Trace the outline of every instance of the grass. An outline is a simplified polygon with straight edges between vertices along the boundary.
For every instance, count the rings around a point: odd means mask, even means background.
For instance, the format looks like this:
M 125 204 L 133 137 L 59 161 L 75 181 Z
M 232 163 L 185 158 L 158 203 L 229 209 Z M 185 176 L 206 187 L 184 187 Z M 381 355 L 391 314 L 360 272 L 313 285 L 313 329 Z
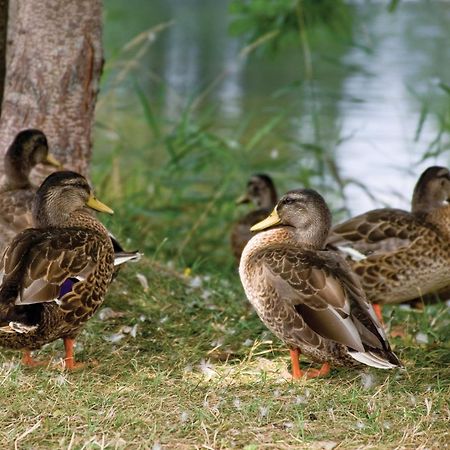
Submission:
M 120 313 L 117 317 L 101 320 L 98 314 L 88 323 L 78 341 L 77 357 L 82 361 L 97 361 L 79 372 L 65 373 L 54 367 L 31 369 L 20 366 L 18 352 L 2 352 L 0 375 L 2 394 L 0 402 L 0 440 L 6 448 L 69 448 L 74 449 L 121 448 L 185 449 L 198 448 L 222 449 L 235 448 L 255 449 L 334 448 L 444 448 L 448 442 L 449 358 L 448 337 L 449 321 L 446 304 L 428 306 L 422 314 L 395 308 L 386 310 L 390 328 L 400 324 L 406 326 L 406 337 L 391 340 L 406 366 L 406 371 L 391 371 L 335 369 L 329 378 L 295 382 L 289 379 L 288 353 L 278 340 L 270 335 L 246 303 L 236 275 L 224 276 L 219 274 L 185 276 L 146 258 L 138 264 L 127 267 L 113 284 L 104 306 Z M 57 357 L 62 354 L 62 342 L 55 342 L 39 352 L 38 358 Z M 149 286 L 147 293 L 135 277 L 138 272 L 146 275 Z M 137 324 L 136 337 L 121 331 Z M 429 341 L 425 344 L 416 344 L 424 335 Z

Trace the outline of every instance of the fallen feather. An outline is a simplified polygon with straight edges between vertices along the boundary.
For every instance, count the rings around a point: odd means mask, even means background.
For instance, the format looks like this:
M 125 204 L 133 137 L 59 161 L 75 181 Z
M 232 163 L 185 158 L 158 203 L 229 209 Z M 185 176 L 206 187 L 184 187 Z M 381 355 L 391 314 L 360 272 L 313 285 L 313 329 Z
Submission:
M 237 409 L 239 410 L 241 407 L 241 400 L 239 398 L 235 398 L 233 401 L 233 406 Z
M 201 295 L 200 297 L 204 300 L 205 300 L 205 301 L 209 299 L 212 294 L 212 292 L 208 290 L 204 290 Z
M 181 413 L 180 420 L 182 423 L 186 423 L 188 421 L 189 417 L 189 413 L 186 411 L 184 411 Z
M 147 278 L 144 274 L 140 273 L 137 273 L 136 276 L 144 291 L 144 292 L 148 292 L 149 288 L 149 286 Z
M 217 374 L 212 363 L 208 360 L 206 362 L 203 358 L 200 362 L 199 367 L 200 371 L 205 375 L 208 380 L 212 378 L 217 375 Z
M 194 288 L 199 288 L 202 284 L 202 279 L 201 277 L 197 275 L 189 280 L 188 285 L 189 287 Z
M 134 338 L 136 338 L 137 334 L 138 323 L 133 326 L 124 326 L 121 328 L 121 332 L 125 334 L 128 334 Z
M 62 374 L 61 374 L 57 376 L 56 377 L 54 380 L 55 384 L 60 386 L 64 385 L 68 383 L 68 379 Z
M 225 339 L 222 335 L 222 337 L 220 337 L 210 343 L 210 346 L 216 348 L 222 346 L 224 343 Z
M 269 408 L 264 406 L 260 406 L 259 410 L 259 414 L 261 418 L 267 417 L 269 410 Z
M 296 396 L 295 401 L 296 404 L 307 404 L 308 402 L 307 397 L 306 397 L 302 395 L 298 396 Z
M 429 341 L 428 336 L 427 334 L 420 332 L 416 334 L 415 339 L 418 344 L 428 344 Z
M 102 321 L 108 320 L 125 316 L 125 313 L 116 311 L 109 307 L 104 307 L 106 308 L 102 308 L 98 314 L 99 319 Z
M 117 333 L 115 333 L 108 336 L 105 336 L 104 339 L 109 342 L 114 343 L 120 342 L 126 336 L 121 332 Z
M 361 384 L 362 388 L 366 390 L 370 389 L 375 386 L 376 382 L 376 380 L 375 376 L 370 373 L 361 373 L 360 376 L 361 380 Z

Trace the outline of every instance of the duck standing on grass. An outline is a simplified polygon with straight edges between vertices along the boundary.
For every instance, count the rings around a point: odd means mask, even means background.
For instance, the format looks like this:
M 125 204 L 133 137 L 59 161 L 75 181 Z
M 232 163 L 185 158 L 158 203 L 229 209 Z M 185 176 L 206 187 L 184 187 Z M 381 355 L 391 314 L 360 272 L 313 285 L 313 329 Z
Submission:
M 252 238 L 253 234 L 250 230 L 252 226 L 265 218 L 273 209 L 277 201 L 277 194 L 275 186 L 271 177 L 265 174 L 255 174 L 249 180 L 247 184 L 246 193 L 237 199 L 236 204 L 253 203 L 257 208 L 247 214 L 236 222 L 233 226 L 230 237 L 231 248 L 237 262 L 239 262 L 243 250 L 248 241 Z
M 243 251 L 239 269 L 241 280 L 247 297 L 266 326 L 290 348 L 293 378 L 305 376 L 309 378 L 328 374 L 331 366 L 353 366 L 363 364 L 382 369 L 401 367 L 401 362 L 392 351 L 382 328 L 365 296 L 357 277 L 353 274 L 343 258 L 336 252 L 323 249 L 331 226 L 331 214 L 325 200 L 316 192 L 309 189 L 300 189 L 289 192 L 282 197 L 269 217 L 251 228 L 256 231 L 265 230 L 253 237 Z M 323 365 L 320 370 L 301 371 L 299 361 L 300 352 Z
M 30 173 L 34 166 L 40 163 L 57 167 L 61 167 L 60 163 L 50 154 L 46 137 L 42 131 L 34 129 L 27 129 L 18 133 L 4 156 L 4 178 L 0 187 L 0 255 L 17 233 L 32 226 L 31 207 L 37 188 L 32 185 L 29 178 Z
M 450 206 L 448 202 L 450 198 L 450 172 L 446 167 L 432 166 L 425 170 L 420 177 L 414 189 L 411 212 L 390 208 L 376 209 L 355 217 L 335 226 L 332 230 L 327 243 L 340 250 L 344 254 L 350 254 L 348 261 L 359 278 L 369 301 L 373 302 L 380 319 L 381 317 L 381 304 L 395 304 L 416 299 L 426 295 L 450 290 L 449 268 L 450 264 Z
M 33 205 L 33 220 L 35 228 L 27 229 L 17 235 L 5 252 L 1 266 L 3 277 L 0 289 L 0 346 L 24 351 L 23 362 L 28 365 L 39 365 L 32 359 L 30 351 L 62 337 L 65 347 L 65 368 L 72 369 L 82 366 L 75 362 L 73 351 L 74 341 L 84 324 L 96 311 L 102 303 L 114 272 L 114 252 L 111 240 L 106 229 L 90 212 L 88 208 L 112 214 L 112 210 L 95 198 L 89 185 L 84 177 L 74 172 L 66 171 L 50 174 L 38 189 Z

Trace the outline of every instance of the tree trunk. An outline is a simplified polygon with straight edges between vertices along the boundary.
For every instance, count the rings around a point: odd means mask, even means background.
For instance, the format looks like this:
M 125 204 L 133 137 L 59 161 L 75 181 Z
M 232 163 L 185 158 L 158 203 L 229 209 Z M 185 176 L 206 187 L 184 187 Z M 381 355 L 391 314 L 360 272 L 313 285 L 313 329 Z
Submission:
M 4 85 L 6 63 L 7 32 L 8 10 L 8 0 L 0 0 L 0 109 L 3 97 Z M 1 108 L 0 110 L 0 117 L 1 115 Z
M 0 124 L 0 159 L 17 132 L 25 128 L 39 128 L 47 135 L 51 152 L 67 167 L 87 176 L 91 154 L 91 130 L 102 65 L 102 7 L 101 0 L 12 0 L 8 23 L 8 49 L 5 85 Z

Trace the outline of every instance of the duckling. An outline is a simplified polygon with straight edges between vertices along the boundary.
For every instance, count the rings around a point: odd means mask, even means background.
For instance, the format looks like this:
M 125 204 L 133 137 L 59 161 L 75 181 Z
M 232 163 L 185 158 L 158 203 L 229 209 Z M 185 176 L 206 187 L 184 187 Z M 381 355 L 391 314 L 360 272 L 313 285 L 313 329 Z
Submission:
M 446 167 L 432 166 L 423 171 L 414 189 L 411 212 L 390 208 L 376 209 L 355 217 L 334 227 L 327 243 L 347 254 L 352 253 L 358 257 L 351 256 L 348 260 L 352 268 L 359 277 L 368 299 L 375 304 L 377 313 L 381 318 L 381 308 L 377 305 L 388 304 L 395 304 L 412 300 L 434 292 L 450 289 L 450 279 L 448 275 L 448 269 L 450 265 L 450 206 L 447 202 L 450 198 L 450 172 Z
M 271 177 L 265 174 L 255 174 L 249 180 L 247 184 L 246 193 L 237 199 L 236 204 L 252 203 L 258 208 L 250 212 L 240 219 L 233 225 L 230 237 L 231 248 L 237 262 L 239 262 L 244 247 L 254 234 L 250 231 L 250 227 L 262 220 L 272 211 L 277 201 L 277 194 L 275 186 Z
M 382 328 L 358 280 L 342 257 L 336 252 L 324 249 L 331 225 L 331 213 L 323 197 L 314 190 L 299 189 L 290 191 L 281 198 L 272 212 L 266 219 L 251 228 L 255 231 L 261 231 L 248 242 L 242 254 L 239 270 L 241 281 L 247 297 L 266 326 L 289 347 L 292 361 L 292 373 L 294 378 L 323 376 L 329 373 L 330 366 L 355 366 L 363 364 L 382 369 L 401 367 L 400 361 L 392 351 Z M 316 362 L 323 363 L 321 369 L 304 372 L 300 370 L 299 357 L 300 352 Z
M 32 185 L 29 178 L 32 168 L 40 163 L 60 167 L 60 163 L 50 154 L 46 137 L 42 131 L 34 129 L 27 129 L 18 133 L 4 156 L 4 178 L 0 188 L 0 253 L 18 232 L 32 225 L 31 206 L 37 188 Z
M 73 350 L 75 339 L 88 319 L 93 315 L 102 303 L 114 273 L 114 249 L 107 230 L 90 212 L 88 208 L 111 214 L 112 210 L 96 199 L 86 179 L 75 172 L 65 171 L 54 173 L 47 177 L 36 193 L 32 209 L 34 228 L 26 229 L 16 236 L 5 252 L 1 265 L 3 277 L 0 287 L 0 346 L 12 349 L 21 349 L 24 353 L 23 362 L 28 365 L 38 365 L 31 357 L 31 351 L 60 338 L 64 340 L 65 350 L 65 367 L 70 370 L 81 366 L 75 362 Z

